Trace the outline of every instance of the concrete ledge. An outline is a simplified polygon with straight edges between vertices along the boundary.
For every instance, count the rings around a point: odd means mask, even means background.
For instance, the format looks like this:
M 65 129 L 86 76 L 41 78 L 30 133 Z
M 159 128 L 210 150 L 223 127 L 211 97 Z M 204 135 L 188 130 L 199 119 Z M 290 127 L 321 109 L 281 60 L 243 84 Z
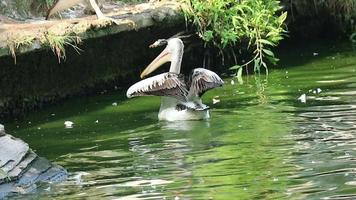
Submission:
M 183 21 L 184 19 L 181 12 L 181 4 L 169 1 L 165 1 L 163 2 L 147 3 L 122 7 L 119 11 L 115 11 L 105 15 L 114 19 L 115 19 L 115 23 L 109 20 L 100 20 L 96 19 L 96 16 L 92 16 L 75 19 L 71 19 L 47 21 L 37 21 L 25 23 L 17 23 L 11 22 L 3 24 L 0 24 L 0 57 L 7 56 L 14 56 L 45 48 L 52 48 L 49 39 L 50 36 L 60 37 L 65 36 L 76 37 L 81 40 L 112 35 L 122 32 L 137 30 L 160 24 L 164 25 Z

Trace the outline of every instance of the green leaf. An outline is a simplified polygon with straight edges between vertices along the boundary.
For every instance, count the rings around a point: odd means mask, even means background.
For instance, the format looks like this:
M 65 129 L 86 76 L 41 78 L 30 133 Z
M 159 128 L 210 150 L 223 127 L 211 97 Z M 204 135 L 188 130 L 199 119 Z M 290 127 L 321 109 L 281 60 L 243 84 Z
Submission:
M 262 49 L 263 52 L 272 57 L 275 57 L 274 53 L 271 51 L 267 49 Z
M 285 19 L 286 21 L 287 16 L 287 12 L 283 12 L 285 13 L 281 13 L 283 14 L 279 16 L 278 19 L 278 20 L 280 24 L 284 23 Z
M 276 45 L 272 42 L 265 39 L 259 39 L 258 42 L 272 46 L 274 46 Z

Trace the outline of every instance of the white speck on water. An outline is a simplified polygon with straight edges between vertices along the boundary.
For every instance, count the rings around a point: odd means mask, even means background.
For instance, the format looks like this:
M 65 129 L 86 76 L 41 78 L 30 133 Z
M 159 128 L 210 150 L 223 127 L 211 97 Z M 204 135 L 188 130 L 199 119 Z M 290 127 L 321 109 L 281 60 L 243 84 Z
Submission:
M 72 128 L 73 128 L 74 123 L 71 121 L 66 121 L 64 122 L 65 128 L 69 128 L 67 129 Z
M 213 100 L 213 104 L 216 104 L 220 102 L 219 96 L 215 96 L 212 100 Z
M 73 178 L 75 182 L 77 185 L 81 184 L 83 180 L 82 177 L 83 176 L 89 175 L 89 173 L 85 172 L 78 172 L 77 174 L 73 176 Z
M 274 182 L 278 181 L 278 178 L 274 177 L 273 180 Z
M 235 83 L 233 79 L 231 81 L 231 85 L 234 85 Z
M 314 51 L 313 56 L 318 56 L 320 54 L 316 52 L 315 53 Z
M 51 191 L 51 187 L 49 187 L 43 190 L 50 192 L 48 191 Z
M 306 103 L 307 98 L 306 94 L 302 94 L 298 99 L 299 100 L 303 103 Z
M 33 122 L 29 121 L 28 124 L 31 124 Z
M 95 123 L 99 123 L 99 120 L 96 120 Z
M 317 90 L 317 93 L 320 93 L 322 90 L 319 88 L 317 88 L 316 92 Z
M 39 127 L 36 129 L 41 130 L 41 127 Z
M 177 196 L 173 199 L 175 200 L 179 200 L 181 199 Z
M 112 105 L 113 106 L 117 106 L 118 105 L 117 102 L 113 102 Z
M 55 113 L 52 113 L 51 116 L 55 116 Z
M 350 182 L 346 182 L 345 185 L 356 186 L 356 181 L 348 181 Z

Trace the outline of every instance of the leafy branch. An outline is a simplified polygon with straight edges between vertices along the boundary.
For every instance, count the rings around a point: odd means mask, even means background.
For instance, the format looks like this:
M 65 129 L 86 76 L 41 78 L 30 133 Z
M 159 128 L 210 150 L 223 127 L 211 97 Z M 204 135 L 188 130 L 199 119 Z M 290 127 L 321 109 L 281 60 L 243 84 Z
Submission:
M 247 68 L 253 65 L 254 72 L 260 73 L 262 66 L 268 75 L 268 67 L 267 63 L 275 64 L 278 60 L 272 50 L 284 36 L 286 32 L 284 28 L 284 22 L 287 16 L 287 12 L 280 13 L 281 7 L 278 0 L 242 0 L 238 1 L 234 0 L 185 0 L 188 6 L 185 10 L 185 16 L 195 25 L 198 35 L 208 44 L 210 44 L 220 49 L 220 52 L 230 52 L 226 49 L 238 49 L 235 47 L 246 47 L 246 50 L 252 54 L 251 59 L 241 65 L 237 63 L 235 50 L 230 51 L 235 61 L 235 65 L 229 69 L 236 70 L 237 76 L 242 74 L 242 68 Z

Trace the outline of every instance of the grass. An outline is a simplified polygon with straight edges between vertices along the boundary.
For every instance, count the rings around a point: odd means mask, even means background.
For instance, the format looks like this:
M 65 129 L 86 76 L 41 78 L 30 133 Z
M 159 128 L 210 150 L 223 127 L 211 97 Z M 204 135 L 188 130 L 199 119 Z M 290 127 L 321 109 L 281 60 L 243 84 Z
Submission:
M 9 50 L 14 59 L 15 64 L 17 62 L 16 57 L 16 50 L 17 50 L 23 47 L 24 48 L 32 45 L 34 40 L 35 40 L 35 37 L 30 35 L 22 35 L 24 36 L 19 36 L 14 38 L 14 39 L 9 41 L 7 45 L 8 45 Z
M 79 54 L 82 50 L 77 46 L 82 42 L 81 38 L 73 33 L 66 34 L 60 35 L 50 31 L 45 32 L 40 38 L 37 38 L 33 35 L 17 35 L 15 34 L 12 38 L 8 38 L 7 46 L 8 46 L 10 52 L 14 59 L 15 65 L 17 61 L 16 58 L 16 53 L 22 49 L 29 48 L 33 45 L 35 45 L 35 42 L 40 42 L 40 45 L 47 46 L 51 49 L 58 58 L 58 62 L 60 63 L 61 59 L 65 59 L 66 53 L 66 46 L 72 46 Z
M 73 47 L 79 54 L 81 50 L 82 51 L 78 46 L 78 44 L 82 42 L 81 38 L 78 36 L 72 34 L 58 35 L 52 32 L 47 32 L 47 34 L 45 34 L 45 41 L 41 42 L 44 44 L 50 47 L 54 53 L 57 56 L 59 64 L 62 58 L 63 59 L 65 60 L 66 52 L 65 48 L 66 46 L 70 46 Z

